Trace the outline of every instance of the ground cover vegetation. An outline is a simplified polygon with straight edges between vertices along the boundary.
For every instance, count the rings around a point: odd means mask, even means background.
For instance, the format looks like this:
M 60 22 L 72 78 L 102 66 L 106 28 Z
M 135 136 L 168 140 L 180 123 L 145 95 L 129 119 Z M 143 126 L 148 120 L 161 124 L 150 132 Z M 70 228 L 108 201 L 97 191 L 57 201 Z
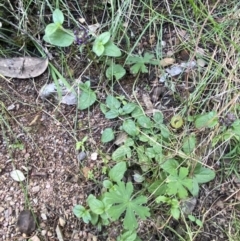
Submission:
M 240 117 L 239 92 L 240 14 L 238 1 L 183 0 L 145 1 L 122 0 L 96 1 L 35 1 L 31 0 L 15 1 L 4 0 L 0 5 L 0 97 L 1 150 L 0 171 L 1 175 L 0 210 L 2 240 L 109 240 L 125 241 L 154 240 L 239 240 L 239 196 Z

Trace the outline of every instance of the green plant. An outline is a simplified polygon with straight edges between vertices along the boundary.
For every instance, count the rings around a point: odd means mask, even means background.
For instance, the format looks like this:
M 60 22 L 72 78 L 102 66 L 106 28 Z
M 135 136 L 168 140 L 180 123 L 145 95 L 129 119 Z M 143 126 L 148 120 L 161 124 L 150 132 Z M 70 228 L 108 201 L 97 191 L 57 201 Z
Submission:
M 74 41 L 75 37 L 74 38 L 74 33 L 70 30 L 64 28 L 62 25 L 64 22 L 64 17 L 63 13 L 59 9 L 55 9 L 53 13 L 53 23 L 48 24 L 45 29 L 45 34 L 43 37 L 44 41 L 45 41 L 53 45 L 61 47 L 66 47 L 71 45 Z
M 103 55 L 111 57 L 120 57 L 121 55 L 121 50 L 113 43 L 111 39 L 111 35 L 110 32 L 105 32 L 101 34 L 95 39 L 92 49 L 94 53 L 98 56 L 102 56 Z
M 88 223 L 90 220 L 92 224 L 98 224 L 99 228 L 102 225 L 106 225 L 110 222 L 118 220 L 123 213 L 125 213 L 123 222 L 123 226 L 125 230 L 134 230 L 137 228 L 138 224 L 136 217 L 136 215 L 140 217 L 143 220 L 150 216 L 149 208 L 142 205 L 147 203 L 147 197 L 141 195 L 133 196 L 133 184 L 130 182 L 125 183 L 121 180 L 126 170 L 126 162 L 118 162 L 109 172 L 109 176 L 110 180 L 105 180 L 102 185 L 108 190 L 104 193 L 98 198 L 92 195 L 89 195 L 87 202 L 89 209 L 87 209 L 80 205 L 76 205 L 73 210 L 74 214 L 79 218 L 82 218 L 84 222 Z
M 106 70 L 106 76 L 108 79 L 112 79 L 114 76 L 116 80 L 118 80 L 122 78 L 126 73 L 126 70 L 121 66 L 123 65 L 112 63 L 111 63 L 109 67 Z
M 126 64 L 131 65 L 130 70 L 132 74 L 136 74 L 141 72 L 142 73 L 148 73 L 148 70 L 146 64 L 159 65 L 159 61 L 155 59 L 154 60 L 154 55 L 147 52 L 143 54 L 145 55 L 143 56 L 129 56 L 126 61 Z
M 85 151 L 85 146 L 84 145 L 88 138 L 86 135 L 82 140 L 77 142 L 76 145 L 76 150 L 79 151 L 81 149 L 82 152 Z

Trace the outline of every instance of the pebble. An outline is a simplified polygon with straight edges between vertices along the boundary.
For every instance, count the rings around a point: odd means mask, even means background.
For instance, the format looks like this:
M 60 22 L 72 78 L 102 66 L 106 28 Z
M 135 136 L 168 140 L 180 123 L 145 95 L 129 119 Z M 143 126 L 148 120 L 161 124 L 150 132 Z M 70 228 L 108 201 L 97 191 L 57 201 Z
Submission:
M 98 156 L 98 153 L 95 152 L 91 154 L 91 159 L 92 161 L 96 161 Z

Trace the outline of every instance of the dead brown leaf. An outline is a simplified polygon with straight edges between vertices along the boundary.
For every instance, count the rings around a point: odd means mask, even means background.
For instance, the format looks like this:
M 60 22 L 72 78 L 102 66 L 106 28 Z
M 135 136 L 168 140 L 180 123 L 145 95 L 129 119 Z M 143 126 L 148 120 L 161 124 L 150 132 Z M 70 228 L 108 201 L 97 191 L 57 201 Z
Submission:
M 47 58 L 27 57 L 16 57 L 12 58 L 0 58 L 0 75 L 6 76 L 7 77 L 23 79 L 31 78 L 36 77 L 42 74 L 46 69 L 48 65 L 48 60 Z
M 165 67 L 171 65 L 175 62 L 175 59 L 173 58 L 165 58 L 161 60 L 160 61 L 160 65 L 161 67 Z

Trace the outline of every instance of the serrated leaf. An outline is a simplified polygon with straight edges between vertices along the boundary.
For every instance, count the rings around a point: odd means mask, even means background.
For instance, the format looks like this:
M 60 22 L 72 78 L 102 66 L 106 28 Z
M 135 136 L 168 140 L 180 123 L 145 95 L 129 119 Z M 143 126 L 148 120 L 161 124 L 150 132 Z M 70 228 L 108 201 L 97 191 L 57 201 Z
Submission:
M 139 116 L 137 120 L 138 124 L 144 128 L 149 129 L 153 127 L 153 123 L 150 119 L 149 117 L 145 116 Z
M 16 170 L 11 171 L 10 174 L 10 175 L 14 181 L 20 182 L 25 180 L 25 176 L 24 175 L 21 171 L 16 169 Z
M 112 141 L 115 137 L 114 138 L 114 133 L 112 129 L 113 128 L 106 128 L 103 132 L 101 137 L 101 141 L 102 143 L 106 143 Z
M 216 111 L 212 111 L 208 113 L 206 113 L 201 115 L 196 118 L 194 123 L 196 128 L 198 128 L 198 129 L 206 127 L 211 128 L 215 126 L 217 123 L 218 125 L 218 117 Z
M 185 137 L 183 141 L 183 144 L 182 148 L 185 154 L 189 154 L 192 153 L 195 148 L 196 144 L 196 138 L 195 134 L 191 134 L 190 136 Z
M 170 159 L 166 161 L 161 165 L 161 166 L 163 170 L 170 174 L 175 175 L 177 174 L 177 169 L 179 165 L 179 163 L 174 159 Z
M 122 177 L 123 179 L 124 173 L 125 173 L 127 169 L 126 162 L 120 162 L 116 164 L 109 172 L 109 176 L 111 180 L 117 182 L 121 181 Z
M 111 57 L 120 57 L 121 55 L 121 51 L 110 39 L 104 46 L 104 50 L 103 55 Z
M 128 146 L 122 145 L 124 146 L 121 146 L 114 151 L 112 155 L 112 159 L 115 161 L 121 161 L 126 160 L 131 157 L 131 150 Z
M 116 109 L 120 108 L 121 104 L 118 99 L 113 96 L 109 95 L 108 95 L 106 99 L 106 104 L 109 109 Z
M 112 64 L 107 68 L 106 72 L 106 76 L 108 79 L 112 79 L 113 77 L 114 76 L 116 80 L 118 80 L 122 78 L 126 73 L 126 70 L 121 66 L 123 65 L 117 64 Z
M 214 179 L 215 177 L 215 172 L 212 170 L 208 168 L 202 167 L 199 163 L 199 166 L 198 164 L 194 171 L 194 177 L 197 181 L 199 184 L 206 183 Z
M 87 202 L 92 212 L 99 215 L 103 213 L 104 213 L 104 209 L 105 207 L 103 202 L 97 199 L 96 198 L 96 197 L 91 194 L 90 194 L 87 200 Z
M 131 136 L 136 136 L 139 132 L 135 124 L 135 122 L 129 119 L 124 121 L 122 126 L 124 131 Z
M 119 113 L 117 109 L 112 109 L 108 111 L 105 113 L 105 118 L 109 119 L 113 119 L 119 116 Z
M 108 209 L 107 213 L 113 220 L 117 220 L 120 216 L 122 214 L 126 211 L 124 219 L 124 228 L 128 230 L 133 230 L 137 228 L 138 224 L 135 215 L 137 215 L 143 220 L 150 216 L 149 209 L 148 207 L 141 206 L 147 202 L 147 197 L 143 196 L 139 196 L 134 199 L 131 197 L 133 192 L 133 186 L 131 182 L 128 182 L 125 187 L 125 183 L 119 181 L 118 185 L 115 185 L 115 190 L 107 193 L 105 193 L 104 198 L 109 205 L 113 205 Z
M 127 103 L 127 104 L 123 106 L 122 111 L 123 109 L 124 114 L 129 114 L 133 112 L 136 107 L 136 104 L 132 103 Z

